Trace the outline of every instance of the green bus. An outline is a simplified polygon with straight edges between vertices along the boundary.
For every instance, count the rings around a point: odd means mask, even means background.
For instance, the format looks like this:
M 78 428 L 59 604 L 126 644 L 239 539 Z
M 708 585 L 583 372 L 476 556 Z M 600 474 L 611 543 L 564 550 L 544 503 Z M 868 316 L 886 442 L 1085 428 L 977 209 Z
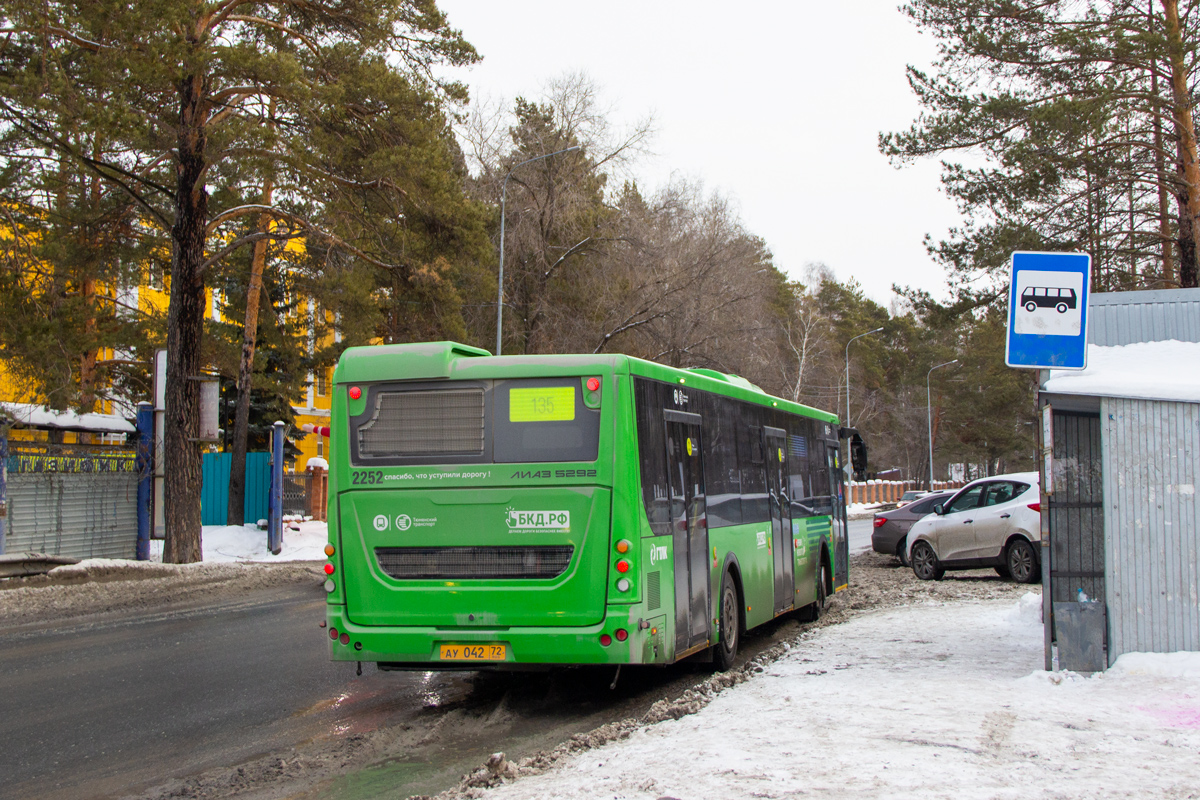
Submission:
M 669 664 L 694 655 L 727 669 L 736 654 L 741 633 L 790 611 L 818 615 L 828 595 L 847 586 L 848 554 L 836 416 L 768 395 L 742 378 L 704 369 L 677 369 L 622 355 L 492 356 L 486 351 L 454 342 L 348 348 L 335 370 L 330 441 L 327 631 L 333 660 L 376 662 L 381 669 L 511 669 L 580 664 Z

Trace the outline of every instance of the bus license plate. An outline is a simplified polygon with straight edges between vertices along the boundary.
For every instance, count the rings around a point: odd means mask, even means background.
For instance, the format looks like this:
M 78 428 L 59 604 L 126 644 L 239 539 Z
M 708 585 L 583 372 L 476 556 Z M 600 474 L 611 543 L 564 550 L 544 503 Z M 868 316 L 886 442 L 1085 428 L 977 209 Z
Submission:
M 507 654 L 507 648 L 505 644 L 441 644 L 439 648 L 439 660 L 467 661 L 505 661 Z

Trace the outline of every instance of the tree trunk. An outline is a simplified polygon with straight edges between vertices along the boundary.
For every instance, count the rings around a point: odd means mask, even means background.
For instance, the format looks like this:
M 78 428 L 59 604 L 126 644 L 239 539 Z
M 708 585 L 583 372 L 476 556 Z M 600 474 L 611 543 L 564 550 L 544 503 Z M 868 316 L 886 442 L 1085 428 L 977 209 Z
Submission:
M 1154 146 L 1159 208 L 1159 236 L 1161 244 L 1162 260 L 1161 278 L 1165 288 L 1170 288 L 1176 284 L 1175 266 L 1173 260 L 1170 212 L 1169 205 L 1169 186 L 1167 182 L 1161 112 L 1157 104 L 1159 99 L 1158 65 L 1156 60 L 1152 60 L 1150 65 L 1151 77 L 1151 92 L 1156 104 L 1152 111 Z M 1153 0 L 1149 0 L 1151 4 L 1148 10 L 1148 17 L 1153 23 Z
M 1171 70 L 1174 116 L 1178 133 L 1184 185 L 1186 192 L 1186 218 L 1180 218 L 1180 233 L 1181 256 L 1179 268 L 1180 286 L 1187 288 L 1196 287 L 1198 273 L 1195 243 L 1200 237 L 1200 169 L 1195 128 L 1192 113 L 1187 70 L 1184 60 L 1184 50 L 1178 12 L 1178 0 L 1162 0 L 1166 19 L 1168 47 Z M 1190 253 L 1184 253 L 1184 231 L 1186 227 L 1191 244 Z
M 200 496 L 202 486 L 201 455 L 196 441 L 199 431 L 199 382 L 194 378 L 200 374 L 205 292 L 202 270 L 208 213 L 208 195 L 203 181 L 206 164 L 206 112 L 204 106 L 204 75 L 193 73 L 179 82 L 180 115 L 177 145 L 177 182 L 174 226 L 172 230 L 173 252 L 167 339 L 167 381 L 164 448 L 164 499 L 165 539 L 163 561 L 169 563 L 189 563 L 202 560 Z
M 237 382 L 237 397 L 232 441 L 227 525 L 242 525 L 244 521 L 244 510 L 246 459 L 253 369 L 263 272 L 265 266 L 268 241 L 264 239 L 254 243 L 250 274 L 247 290 L 242 349 Z M 269 178 L 264 181 L 261 204 L 270 205 L 273 200 L 273 181 Z M 270 214 L 260 214 L 257 231 L 268 232 L 271 221 Z

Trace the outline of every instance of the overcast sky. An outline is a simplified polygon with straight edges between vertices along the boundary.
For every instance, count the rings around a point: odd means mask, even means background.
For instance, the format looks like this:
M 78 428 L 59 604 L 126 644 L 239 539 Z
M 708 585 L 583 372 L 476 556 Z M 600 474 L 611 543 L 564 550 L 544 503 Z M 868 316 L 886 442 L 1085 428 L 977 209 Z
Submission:
M 439 5 L 484 58 L 462 76 L 475 95 L 497 98 L 534 97 L 548 80 L 576 70 L 588 73 L 614 108 L 618 125 L 654 113 L 656 136 L 635 173 L 647 194 L 677 173 L 733 198 L 746 228 L 766 240 L 783 272 L 800 279 L 807 262 L 826 262 L 840 278 L 857 278 L 871 297 L 886 305 L 894 282 L 921 287 L 944 296 L 944 274 L 924 251 L 923 235 L 941 236 L 959 220 L 954 205 L 940 191 L 938 163 L 929 160 L 897 170 L 877 151 L 878 132 L 907 128 L 919 110 L 905 80 L 905 64 L 927 67 L 935 56 L 934 44 L 897 11 L 898 0 L 860 0 L 854 4 L 797 0 L 737 4 L 704 0 L 598 0 L 587 4 L 541 0 L 440 0 Z

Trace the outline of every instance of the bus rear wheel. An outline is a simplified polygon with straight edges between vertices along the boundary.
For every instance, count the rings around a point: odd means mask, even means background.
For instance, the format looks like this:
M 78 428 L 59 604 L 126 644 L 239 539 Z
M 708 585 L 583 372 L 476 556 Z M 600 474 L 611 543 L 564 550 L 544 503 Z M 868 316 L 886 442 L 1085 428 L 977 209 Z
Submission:
M 736 587 L 727 570 L 722 578 L 719 625 L 719 637 L 713 653 L 713 662 L 718 670 L 727 671 L 732 667 L 737 655 L 740 639 L 740 616 L 739 611 L 740 603 Z

